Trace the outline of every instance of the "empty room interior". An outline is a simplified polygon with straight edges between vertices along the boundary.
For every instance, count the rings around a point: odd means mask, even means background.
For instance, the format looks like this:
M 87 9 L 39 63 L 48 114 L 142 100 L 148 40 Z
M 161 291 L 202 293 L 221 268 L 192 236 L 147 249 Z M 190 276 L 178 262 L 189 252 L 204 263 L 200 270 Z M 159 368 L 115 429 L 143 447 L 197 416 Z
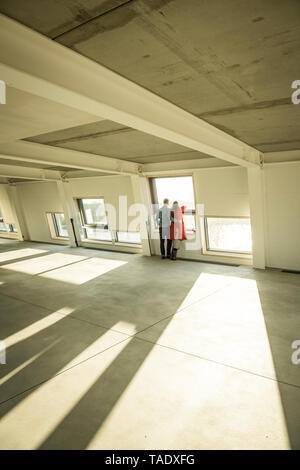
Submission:
M 185 0 L 0 0 L 0 450 L 90 450 L 209 449 L 242 450 L 300 449 L 300 2 L 296 0 Z

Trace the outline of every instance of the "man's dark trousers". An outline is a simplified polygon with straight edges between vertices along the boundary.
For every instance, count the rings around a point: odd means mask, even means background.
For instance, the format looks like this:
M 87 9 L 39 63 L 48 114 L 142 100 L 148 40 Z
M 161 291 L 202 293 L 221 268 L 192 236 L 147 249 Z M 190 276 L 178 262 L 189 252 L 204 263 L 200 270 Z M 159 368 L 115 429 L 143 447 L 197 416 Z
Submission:
M 160 226 L 159 230 L 160 238 L 160 247 L 161 255 L 164 256 L 165 256 L 165 237 L 163 237 L 162 229 Z M 167 256 L 169 257 L 171 253 L 172 239 L 171 241 L 168 237 L 167 242 Z

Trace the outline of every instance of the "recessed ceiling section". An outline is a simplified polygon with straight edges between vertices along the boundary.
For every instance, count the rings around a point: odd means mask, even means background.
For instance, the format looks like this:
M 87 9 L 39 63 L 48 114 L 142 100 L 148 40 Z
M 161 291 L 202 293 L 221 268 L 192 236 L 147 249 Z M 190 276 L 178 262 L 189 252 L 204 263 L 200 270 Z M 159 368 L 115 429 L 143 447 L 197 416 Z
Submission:
M 188 160 L 206 158 L 209 156 L 189 149 L 185 147 L 151 135 L 110 121 L 101 121 L 98 122 L 32 137 L 25 140 L 37 143 L 52 146 L 80 151 L 88 153 L 132 161 L 138 163 L 156 163 L 179 160 Z
M 4 142 L 24 138 L 51 130 L 53 131 L 66 128 L 89 123 L 100 120 L 99 118 L 92 115 L 35 95 L 7 86 L 6 91 L 6 104 L 0 106 L 0 142 Z

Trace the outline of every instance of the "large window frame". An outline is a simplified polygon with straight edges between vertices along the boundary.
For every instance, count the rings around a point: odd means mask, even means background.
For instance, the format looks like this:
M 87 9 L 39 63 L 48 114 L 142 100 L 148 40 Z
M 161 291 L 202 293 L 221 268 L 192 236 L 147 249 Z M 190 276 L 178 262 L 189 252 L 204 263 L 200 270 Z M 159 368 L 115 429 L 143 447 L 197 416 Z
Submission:
M 184 220 L 184 215 L 193 215 L 194 219 L 194 228 L 190 229 L 185 226 L 185 232 L 190 235 L 195 233 L 197 228 L 196 221 L 196 211 L 195 206 L 196 202 L 194 181 L 193 174 L 183 174 L 179 175 L 162 175 L 152 176 L 148 178 L 150 193 L 152 204 L 155 204 L 157 208 L 159 204 L 155 180 L 159 179 L 176 178 L 180 178 L 189 177 L 191 178 L 193 191 L 194 207 L 193 209 L 187 209 L 183 214 L 183 222 Z M 155 210 L 154 209 L 153 214 L 154 230 L 158 232 L 158 229 Z
M 226 216 L 206 215 L 201 217 L 202 221 L 202 227 L 203 239 L 204 243 L 203 250 L 203 254 L 207 254 L 226 255 L 238 257 L 240 256 L 245 257 L 252 257 L 252 251 L 229 250 L 223 249 L 211 248 L 210 245 L 209 238 L 208 219 L 244 219 L 251 220 L 250 216 Z
M 69 238 L 69 234 L 65 236 L 60 233 L 58 222 L 57 223 L 56 217 L 57 215 L 61 215 L 65 216 L 64 212 L 56 211 L 54 212 L 46 212 L 46 216 L 48 224 L 50 230 L 51 238 L 55 240 L 68 240 Z
M 105 209 L 105 200 L 103 196 L 93 196 L 89 197 L 86 196 L 82 197 L 77 197 L 73 199 L 76 201 L 79 212 L 79 222 L 81 226 L 81 230 L 83 233 L 83 242 L 99 243 L 99 244 L 126 246 L 139 248 L 142 244 L 142 239 L 138 242 L 127 240 L 121 241 L 121 234 L 125 231 L 112 230 L 110 229 L 107 211 L 105 210 L 106 219 L 106 223 L 91 223 L 87 222 L 87 218 L 85 212 L 83 201 L 89 199 L 103 200 L 103 204 Z M 99 229 L 104 232 L 109 234 L 109 239 L 105 238 L 95 238 L 88 235 L 88 229 Z M 128 232 L 125 233 L 138 233 L 140 236 L 140 232 Z
M 79 212 L 81 224 L 84 236 L 84 240 L 88 241 L 101 243 L 108 244 L 113 244 L 113 233 L 109 229 L 107 217 L 107 213 L 106 208 L 105 211 L 106 219 L 106 223 L 91 223 L 87 222 L 87 218 L 85 212 L 83 200 L 103 200 L 104 209 L 105 207 L 105 200 L 103 196 L 88 196 L 90 197 L 84 196 L 86 197 L 77 197 L 76 200 Z M 110 239 L 102 238 L 104 239 L 99 238 L 95 238 L 88 235 L 88 229 L 95 229 L 95 230 L 99 229 L 110 234 Z

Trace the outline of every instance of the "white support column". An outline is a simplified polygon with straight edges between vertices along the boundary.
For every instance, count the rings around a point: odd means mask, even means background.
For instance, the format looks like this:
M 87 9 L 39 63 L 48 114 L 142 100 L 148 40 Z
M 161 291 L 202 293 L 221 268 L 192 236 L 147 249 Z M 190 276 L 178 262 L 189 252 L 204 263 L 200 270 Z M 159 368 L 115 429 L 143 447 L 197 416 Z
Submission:
M 0 184 L 0 194 L 1 210 L 4 220 L 5 224 L 15 224 L 17 228 L 17 233 L 12 234 L 12 233 L 8 234 L 9 238 L 17 239 L 23 241 L 22 227 L 20 223 L 18 218 L 14 200 L 10 185 L 8 184 Z
M 29 240 L 29 233 L 24 215 L 22 206 L 19 197 L 16 185 L 11 184 L 7 188 L 9 198 L 16 217 L 16 223 L 18 231 L 18 239 L 21 240 Z
M 71 220 L 71 218 L 73 218 L 74 226 L 75 228 L 76 222 L 72 214 L 72 211 L 69 203 L 65 185 L 69 184 L 62 181 L 57 181 L 57 186 L 59 195 L 63 208 L 66 223 L 69 236 L 69 242 L 70 246 L 75 247 L 77 246 L 76 243 L 75 239 L 72 225 Z
M 264 196 L 263 173 L 263 168 L 248 168 L 248 185 L 250 208 L 252 234 L 253 252 L 253 267 L 261 269 L 265 269 L 266 262 L 265 259 L 265 232 L 264 225 L 265 227 L 264 212 Z
M 148 225 L 150 210 L 150 203 L 148 195 L 147 184 L 147 178 L 140 176 L 131 176 L 133 192 L 135 203 L 143 205 L 144 209 L 141 214 L 141 229 L 140 231 L 141 235 L 142 247 L 143 255 L 147 256 L 151 256 L 150 244 L 149 235 L 149 229 Z

